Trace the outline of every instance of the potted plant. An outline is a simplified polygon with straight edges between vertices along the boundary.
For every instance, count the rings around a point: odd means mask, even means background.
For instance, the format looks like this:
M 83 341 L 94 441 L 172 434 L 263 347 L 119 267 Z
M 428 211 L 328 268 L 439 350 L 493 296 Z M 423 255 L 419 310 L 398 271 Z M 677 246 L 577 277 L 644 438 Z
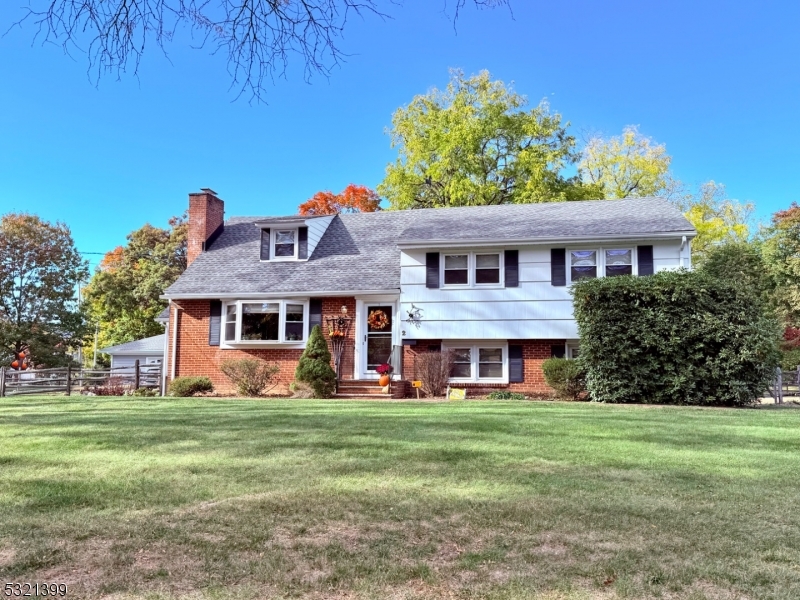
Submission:
M 394 368 L 389 363 L 384 363 L 377 366 L 375 370 L 380 376 L 379 380 L 379 384 L 381 387 L 385 387 L 389 385 L 390 381 L 390 375 Z

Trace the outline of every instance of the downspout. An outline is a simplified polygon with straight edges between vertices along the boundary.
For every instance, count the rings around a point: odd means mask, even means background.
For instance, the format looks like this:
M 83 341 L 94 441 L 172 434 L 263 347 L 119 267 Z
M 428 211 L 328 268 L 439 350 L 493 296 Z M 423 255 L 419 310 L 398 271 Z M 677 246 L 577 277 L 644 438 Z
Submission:
M 176 370 L 176 355 L 177 335 L 178 327 L 179 309 L 177 305 L 175 305 L 173 314 L 175 319 L 173 321 L 174 325 L 172 333 L 172 342 L 170 367 L 171 375 L 171 380 L 175 380 Z
M 162 396 L 166 396 L 167 362 L 169 343 L 169 335 L 170 331 L 169 322 L 169 317 L 165 324 L 165 337 L 163 355 L 161 369 L 161 388 Z
M 680 268 L 686 268 L 685 261 L 685 249 L 687 245 L 687 236 L 682 236 L 681 244 L 680 249 Z

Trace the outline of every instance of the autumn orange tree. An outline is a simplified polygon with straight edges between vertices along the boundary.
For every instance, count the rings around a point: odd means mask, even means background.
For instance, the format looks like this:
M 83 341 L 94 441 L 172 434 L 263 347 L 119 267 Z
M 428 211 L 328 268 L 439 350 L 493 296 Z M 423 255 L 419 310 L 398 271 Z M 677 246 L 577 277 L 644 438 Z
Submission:
M 350 184 L 340 194 L 335 194 L 329 191 L 320 191 L 298 207 L 299 214 L 311 216 L 358 212 L 374 212 L 380 210 L 380 198 L 374 190 L 362 185 Z
M 68 364 L 71 360 L 70 351 L 80 346 L 86 335 L 85 319 L 77 303 L 76 290 L 78 283 L 88 275 L 87 265 L 75 247 L 69 228 L 63 223 L 48 223 L 35 215 L 20 213 L 10 213 L 0 217 L 0 364 L 8 366 L 13 355 L 28 346 L 32 365 L 50 367 Z
M 187 224 L 184 217 L 173 217 L 169 222 L 169 228 L 160 228 L 147 224 L 127 236 L 128 243 L 109 251 L 104 257 L 85 291 L 89 315 L 99 325 L 99 346 L 118 344 L 163 333 L 163 327 L 154 320 L 167 304 L 160 297 L 166 288 L 176 280 L 186 267 Z

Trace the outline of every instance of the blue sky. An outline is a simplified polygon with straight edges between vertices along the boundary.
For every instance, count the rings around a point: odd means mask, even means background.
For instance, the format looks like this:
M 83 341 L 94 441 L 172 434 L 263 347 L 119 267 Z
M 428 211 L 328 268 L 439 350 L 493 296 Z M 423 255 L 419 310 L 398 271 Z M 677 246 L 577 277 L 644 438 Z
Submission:
M 396 157 L 385 131 L 394 110 L 432 87 L 446 86 L 449 67 L 460 67 L 469 75 L 485 68 L 536 103 L 544 97 L 571 125 L 571 131 L 617 134 L 629 123 L 668 147 L 676 177 L 692 185 L 711 179 L 726 184 L 730 197 L 754 202 L 762 220 L 796 199 L 800 174 L 800 37 L 796 32 L 800 10 L 798 2 L 672 1 L 558 1 L 512 0 L 513 19 L 506 10 L 464 9 L 456 29 L 442 9 L 445 0 L 407 0 L 401 7 L 386 5 L 393 18 L 352 20 L 340 47 L 352 56 L 326 79 L 320 76 L 306 84 L 296 59 L 285 78 L 267 86 L 267 105 L 234 100 L 224 59 L 181 43 L 169 47 L 169 61 L 153 46 L 145 57 L 138 76 L 106 77 L 96 85 L 88 80 L 86 58 L 65 56 L 59 47 L 31 45 L 33 29 L 12 29 L 0 42 L 0 213 L 23 210 L 68 223 L 81 251 L 103 252 L 125 242 L 125 234 L 147 222 L 164 227 L 169 217 L 186 209 L 188 192 L 211 186 L 225 200 L 227 216 L 287 214 L 319 189 L 338 191 L 352 182 L 375 187 L 382 179 L 386 164 Z M 22 14 L 16 1 L 2 3 L 0 25 L 3 30 Z

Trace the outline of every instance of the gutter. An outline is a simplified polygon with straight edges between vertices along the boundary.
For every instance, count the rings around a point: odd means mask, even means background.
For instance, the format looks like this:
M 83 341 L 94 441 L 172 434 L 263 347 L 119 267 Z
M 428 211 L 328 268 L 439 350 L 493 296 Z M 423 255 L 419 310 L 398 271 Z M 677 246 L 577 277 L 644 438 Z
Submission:
M 660 239 L 693 238 L 698 234 L 695 230 L 682 230 L 684 231 L 645 233 L 579 236 L 564 236 L 545 238 L 509 238 L 488 240 L 484 238 L 460 239 L 456 240 L 450 239 L 430 239 L 415 241 L 397 241 L 397 247 L 403 249 L 415 249 L 441 247 L 462 247 L 466 246 L 491 247 L 514 245 L 566 245 L 580 243 L 611 241 L 628 241 Z
M 336 291 L 316 290 L 300 292 L 270 292 L 256 293 L 250 292 L 246 293 L 228 292 L 222 293 L 216 292 L 162 294 L 159 298 L 169 300 L 200 300 L 217 299 L 221 300 L 232 299 L 256 299 L 277 298 L 284 299 L 318 297 L 346 297 L 376 295 L 400 295 L 400 287 L 396 288 L 379 290 L 356 290 Z

